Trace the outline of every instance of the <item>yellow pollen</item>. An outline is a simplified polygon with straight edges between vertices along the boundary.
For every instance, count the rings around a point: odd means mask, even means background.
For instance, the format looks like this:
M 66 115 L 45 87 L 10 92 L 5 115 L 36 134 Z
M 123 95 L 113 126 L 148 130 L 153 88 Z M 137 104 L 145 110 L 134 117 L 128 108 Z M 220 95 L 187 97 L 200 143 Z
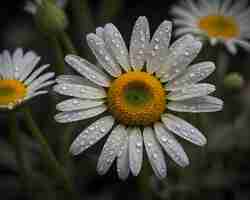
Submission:
M 125 125 L 149 125 L 159 120 L 161 115 L 164 111 L 166 102 L 165 92 L 160 81 L 153 76 L 145 72 L 127 72 L 116 79 L 112 82 L 111 86 L 108 91 L 108 106 L 110 111 L 119 122 Z
M 204 31 L 211 37 L 218 37 L 222 38 L 227 39 L 233 38 L 239 36 L 240 33 L 240 29 L 236 21 L 233 17 L 229 16 L 215 15 L 208 15 L 210 16 L 205 16 L 200 19 L 198 23 L 199 28 Z
M 23 100 L 26 94 L 27 90 L 24 84 L 17 80 L 0 80 L 0 107 L 11 106 L 9 105 L 14 106 L 21 102 Z

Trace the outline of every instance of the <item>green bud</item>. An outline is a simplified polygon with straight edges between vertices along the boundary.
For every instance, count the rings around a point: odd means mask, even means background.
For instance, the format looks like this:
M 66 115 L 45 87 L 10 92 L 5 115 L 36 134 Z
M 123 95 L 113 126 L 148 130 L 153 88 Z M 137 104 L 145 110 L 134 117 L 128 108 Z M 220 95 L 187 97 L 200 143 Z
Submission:
M 242 75 L 236 72 L 231 72 L 233 73 L 229 73 L 228 76 L 227 74 L 224 80 L 224 85 L 226 88 L 236 90 L 242 88 L 244 84 L 244 80 L 242 76 L 240 76 Z
M 67 18 L 63 10 L 55 5 L 53 2 L 47 0 L 43 0 L 41 4 L 39 5 L 38 6 L 37 11 L 35 16 L 35 20 L 40 30 L 46 34 L 57 33 L 64 30 L 67 27 L 68 23 Z

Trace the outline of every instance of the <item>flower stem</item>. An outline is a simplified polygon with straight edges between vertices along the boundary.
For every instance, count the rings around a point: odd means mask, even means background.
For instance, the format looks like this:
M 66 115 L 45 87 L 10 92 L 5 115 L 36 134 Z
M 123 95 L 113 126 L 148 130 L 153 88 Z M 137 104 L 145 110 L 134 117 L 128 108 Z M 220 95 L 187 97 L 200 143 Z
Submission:
M 23 108 L 23 112 L 25 116 L 25 121 L 32 134 L 32 135 L 38 142 L 41 146 L 42 151 L 42 155 L 44 160 L 50 169 L 59 181 L 63 183 L 63 185 L 62 186 L 69 196 L 73 199 L 76 199 L 72 197 L 76 196 L 75 195 L 73 188 L 72 182 L 71 181 L 67 174 L 65 173 L 64 169 L 59 163 L 55 157 L 48 144 L 41 131 L 34 120 L 33 119 L 32 115 L 28 107 Z
M 58 36 L 67 54 L 77 54 L 77 52 L 71 40 L 66 32 L 63 31 L 59 33 L 59 36 Z
M 51 35 L 48 39 L 49 43 L 50 43 L 51 47 L 54 51 L 55 57 L 55 70 L 57 74 L 63 74 L 64 72 L 65 66 L 64 59 L 64 55 L 60 44 L 57 38 L 58 37 L 52 36 Z
M 11 111 L 9 114 L 9 122 L 10 134 L 9 138 L 11 143 L 15 149 L 16 160 L 18 165 L 19 174 L 21 179 L 22 185 L 24 190 L 27 195 L 27 197 L 31 197 L 32 195 L 32 181 L 30 177 L 30 173 L 25 162 L 25 157 L 20 135 L 21 133 L 19 132 L 17 118 L 16 120 L 16 115 L 14 111 Z
M 146 163 L 143 167 L 141 173 L 141 174 L 138 181 L 140 193 L 142 195 L 142 199 L 147 200 L 152 200 L 153 198 L 152 187 L 151 189 L 150 183 L 151 185 L 150 176 L 151 178 L 150 173 L 150 167 L 148 163 Z

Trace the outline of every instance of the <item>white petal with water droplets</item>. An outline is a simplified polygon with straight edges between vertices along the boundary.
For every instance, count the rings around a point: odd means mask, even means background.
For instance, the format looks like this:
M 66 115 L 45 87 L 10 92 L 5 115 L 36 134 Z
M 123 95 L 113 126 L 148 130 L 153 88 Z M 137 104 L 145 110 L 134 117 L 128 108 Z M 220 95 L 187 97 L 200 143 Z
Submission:
M 56 77 L 56 82 L 60 84 L 66 83 L 71 84 L 84 85 L 88 85 L 93 84 L 91 85 L 96 87 L 96 84 L 95 84 L 91 82 L 87 79 L 83 77 L 76 75 L 60 75 Z
M 104 28 L 102 27 L 97 27 L 96 30 L 96 35 L 100 38 L 104 40 Z
M 203 83 L 199 83 L 199 84 L 190 85 L 183 88 L 182 89 L 170 92 L 167 96 L 167 99 L 175 101 L 177 101 L 189 99 L 197 97 L 205 96 L 215 91 L 215 86 L 210 84 Z
M 103 40 L 96 35 L 92 33 L 87 35 L 87 42 L 93 53 L 96 57 L 101 66 L 112 76 L 116 77 L 120 76 L 121 72 L 120 66 L 116 62 L 106 48 L 105 43 Z
M 42 65 L 44 66 L 40 67 L 33 72 L 29 77 L 29 78 L 25 80 L 24 84 L 27 85 L 28 85 L 35 79 L 45 70 L 51 65 L 48 64 L 46 65 Z
M 110 23 L 105 25 L 104 30 L 105 37 L 105 41 L 112 54 L 116 59 L 121 66 L 125 71 L 129 71 L 130 70 L 130 66 L 128 57 L 128 51 L 125 43 L 120 33 L 116 27 L 112 24 Z
M 79 134 L 70 147 L 70 150 L 71 154 L 76 155 L 80 154 L 82 152 L 88 148 L 93 145 L 97 142 L 107 134 L 108 134 L 112 127 L 113 127 L 114 121 L 113 117 L 111 116 L 106 116 L 96 121 L 89 126 Z
M 175 116 L 171 114 L 166 114 L 162 115 L 162 121 L 167 128 L 174 133 L 179 136 L 187 140 L 188 141 L 200 146 L 202 146 L 206 144 L 206 139 L 199 130 L 194 127 L 193 126 L 182 119 Z
M 62 102 L 56 105 L 56 109 L 63 112 L 68 111 L 78 110 L 87 109 L 99 106 L 105 103 L 104 102 L 103 100 L 96 100 L 90 99 L 92 100 L 84 99 L 79 99 L 75 98 L 73 99 L 69 99 Z
M 192 38 L 194 37 L 190 35 L 186 35 L 179 39 L 170 47 L 168 56 L 164 63 L 161 67 L 157 72 L 157 77 L 161 77 L 160 81 L 164 82 L 172 80 L 183 72 L 186 68 L 194 59 L 197 56 L 201 49 L 202 45 L 202 43 L 196 39 Z
M 163 21 L 154 34 L 150 44 L 149 50 L 149 54 L 147 58 L 147 72 L 152 73 L 158 70 L 164 63 L 165 59 L 166 59 L 169 52 L 169 45 L 171 36 L 172 28 L 172 23 L 169 21 L 165 21 L 167 20 Z
M 86 119 L 91 118 L 100 114 L 106 111 L 107 109 L 106 105 L 100 105 L 100 106 L 84 110 L 74 111 L 66 112 L 62 112 L 55 115 L 55 120 L 60 123 L 66 123 L 78 121 Z
M 164 155 L 160 146 L 158 142 L 155 138 L 155 134 L 151 127 L 145 127 L 143 133 L 144 143 L 148 158 L 154 172 L 156 176 L 160 179 L 162 179 L 166 177 L 167 173 L 167 169 L 164 157 Z
M 214 63 L 210 62 L 200 62 L 202 63 L 195 64 L 191 66 L 181 75 L 175 79 L 171 81 L 165 85 L 166 90 L 170 90 L 171 91 L 181 89 L 181 88 L 191 84 L 194 84 L 206 78 L 215 70 L 215 66 Z
M 50 79 L 52 79 L 55 75 L 55 73 L 53 72 L 49 72 L 47 73 L 46 73 L 40 76 L 36 79 L 31 82 L 27 88 L 28 92 L 30 90 L 34 91 L 40 88 L 41 88 L 41 84 L 42 84 L 49 80 Z
M 28 52 L 24 55 L 21 65 L 20 63 L 20 70 L 16 73 L 20 74 L 18 76 L 20 81 L 21 81 L 25 80 L 28 76 L 33 70 L 40 60 L 40 56 L 39 58 L 34 52 L 30 51 Z
M 138 175 L 141 169 L 143 160 L 143 141 L 140 129 L 138 128 L 130 128 L 128 129 L 129 135 L 129 163 L 130 169 L 133 175 L 136 176 Z
M 187 167 L 185 166 L 189 165 L 189 160 L 185 152 L 182 147 L 179 143 L 175 138 L 171 132 L 167 130 L 163 124 L 158 122 L 154 124 L 154 128 L 156 135 L 157 138 L 159 142 L 166 152 L 176 163 L 182 167 Z
M 119 152 L 118 151 L 117 160 L 117 172 L 120 179 L 124 180 L 128 177 L 130 169 L 129 168 L 129 144 L 128 135 L 125 129 L 124 128 L 125 133 L 125 137 L 123 139 L 123 143 Z
M 148 21 L 146 17 L 139 17 L 134 25 L 132 34 L 130 44 L 129 54 L 131 66 L 132 66 L 134 70 L 140 70 L 143 68 L 144 64 L 146 61 L 148 47 L 150 38 L 150 34 L 149 25 Z
M 170 110 L 180 112 L 189 112 L 193 113 L 208 112 L 214 112 L 222 110 L 223 105 L 223 101 L 215 97 L 209 96 L 204 96 L 206 97 L 202 97 L 190 99 L 182 101 L 171 102 L 167 104 L 167 108 Z
M 97 88 L 84 85 L 70 84 L 66 84 L 66 83 L 64 84 L 58 84 L 54 86 L 53 90 L 60 94 L 65 95 L 71 96 L 79 98 L 88 99 L 99 99 L 104 98 L 106 97 L 106 93 L 104 89 L 100 88 Z
M 100 86 L 107 87 L 110 85 L 110 80 L 108 76 L 94 65 L 90 63 L 86 60 L 78 56 L 74 55 L 67 55 L 64 60 L 83 76 L 85 77 L 94 83 Z
M 105 174 L 108 170 L 117 156 L 120 150 L 123 143 L 124 137 L 126 136 L 125 127 L 122 125 L 117 125 L 112 131 L 105 144 L 103 148 L 100 156 L 98 160 L 97 169 L 98 173 L 101 175 Z

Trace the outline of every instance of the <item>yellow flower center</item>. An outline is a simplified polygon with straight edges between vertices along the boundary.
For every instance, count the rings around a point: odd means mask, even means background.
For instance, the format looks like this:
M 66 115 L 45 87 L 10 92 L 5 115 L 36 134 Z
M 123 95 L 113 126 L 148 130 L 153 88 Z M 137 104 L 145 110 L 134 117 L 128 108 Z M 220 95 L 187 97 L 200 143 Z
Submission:
M 233 17 L 229 16 L 215 15 L 208 15 L 210 16 L 205 16 L 200 19 L 198 23 L 199 28 L 206 32 L 210 37 L 220 37 L 226 39 L 228 39 L 239 36 L 240 32 L 240 29 L 236 21 Z
M 110 111 L 119 122 L 126 125 L 149 125 L 159 120 L 161 115 L 165 109 L 166 100 L 165 95 L 166 95 L 161 83 L 153 76 L 145 72 L 127 72 L 116 79 L 112 82 L 111 86 L 108 91 L 108 106 Z
M 17 80 L 0 80 L 0 107 L 6 107 L 4 106 L 11 107 L 12 107 L 20 103 L 24 98 L 26 94 L 26 88 L 24 84 Z

